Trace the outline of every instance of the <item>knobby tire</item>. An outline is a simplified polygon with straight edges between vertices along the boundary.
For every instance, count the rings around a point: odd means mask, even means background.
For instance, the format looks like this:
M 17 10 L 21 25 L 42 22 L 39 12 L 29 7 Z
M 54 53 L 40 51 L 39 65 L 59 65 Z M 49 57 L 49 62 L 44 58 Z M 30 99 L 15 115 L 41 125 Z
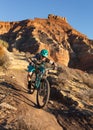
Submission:
M 49 100 L 50 92 L 50 86 L 48 80 L 43 78 L 40 83 L 40 86 L 37 91 L 37 99 L 36 97 L 38 107 L 41 108 L 45 107 L 47 104 Z

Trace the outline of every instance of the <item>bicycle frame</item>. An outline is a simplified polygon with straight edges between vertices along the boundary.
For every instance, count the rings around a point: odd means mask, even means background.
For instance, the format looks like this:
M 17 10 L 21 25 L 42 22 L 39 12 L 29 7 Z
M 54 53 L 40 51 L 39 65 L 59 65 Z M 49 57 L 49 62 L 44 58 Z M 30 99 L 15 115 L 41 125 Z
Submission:
M 39 89 L 41 78 L 43 77 L 39 74 L 36 74 L 35 85 L 36 90 L 38 87 Z
M 44 75 L 45 75 L 46 70 L 44 64 L 40 64 L 42 65 L 38 66 L 36 64 L 35 69 L 36 67 L 35 74 L 36 75 L 35 82 L 35 88 L 38 89 L 40 85 L 41 80 L 43 76 Z M 44 72 L 43 73 L 40 69 L 40 67 L 43 65 Z
M 50 68 L 46 68 L 45 65 L 44 61 L 43 63 L 39 64 L 35 64 L 34 62 L 35 68 L 35 73 L 34 71 L 35 75 L 35 83 L 34 86 L 35 84 L 35 89 L 38 89 L 39 88 L 42 77 L 46 78 L 49 70 L 50 70 Z

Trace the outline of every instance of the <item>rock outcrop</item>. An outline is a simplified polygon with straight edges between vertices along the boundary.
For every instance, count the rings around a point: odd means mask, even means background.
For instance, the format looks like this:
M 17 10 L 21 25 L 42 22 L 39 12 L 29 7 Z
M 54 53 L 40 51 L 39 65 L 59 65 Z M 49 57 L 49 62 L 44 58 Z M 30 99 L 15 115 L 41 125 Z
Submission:
M 85 35 L 76 30 L 68 23 L 66 18 L 64 17 L 57 16 L 52 14 L 50 14 L 47 19 L 44 19 L 36 18 L 33 20 L 28 19 L 26 20 L 15 22 L 0 22 L 0 39 L 2 39 L 8 42 L 9 44 L 9 50 L 12 51 L 14 47 L 20 51 L 29 52 L 34 54 L 39 51 L 43 48 L 47 48 L 48 49 L 50 54 L 49 57 L 59 64 L 63 64 L 70 67 L 77 68 L 88 71 L 92 71 L 93 69 L 93 40 L 87 39 L 89 38 Z

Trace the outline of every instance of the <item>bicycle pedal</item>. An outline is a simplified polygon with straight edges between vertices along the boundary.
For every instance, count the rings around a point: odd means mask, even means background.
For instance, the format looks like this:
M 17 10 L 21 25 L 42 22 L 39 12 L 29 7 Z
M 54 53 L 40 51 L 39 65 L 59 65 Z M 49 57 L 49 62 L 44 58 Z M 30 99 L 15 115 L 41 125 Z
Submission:
M 31 94 L 31 90 L 28 90 L 28 94 Z

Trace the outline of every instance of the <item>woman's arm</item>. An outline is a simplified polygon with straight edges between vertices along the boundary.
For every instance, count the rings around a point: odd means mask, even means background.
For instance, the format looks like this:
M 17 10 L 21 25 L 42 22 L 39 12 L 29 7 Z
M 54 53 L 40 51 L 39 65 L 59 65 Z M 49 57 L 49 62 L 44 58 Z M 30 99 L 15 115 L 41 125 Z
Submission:
M 57 69 L 57 64 L 53 61 L 47 58 L 46 61 L 47 62 L 51 64 L 52 66 L 53 64 L 53 68 L 56 69 Z

